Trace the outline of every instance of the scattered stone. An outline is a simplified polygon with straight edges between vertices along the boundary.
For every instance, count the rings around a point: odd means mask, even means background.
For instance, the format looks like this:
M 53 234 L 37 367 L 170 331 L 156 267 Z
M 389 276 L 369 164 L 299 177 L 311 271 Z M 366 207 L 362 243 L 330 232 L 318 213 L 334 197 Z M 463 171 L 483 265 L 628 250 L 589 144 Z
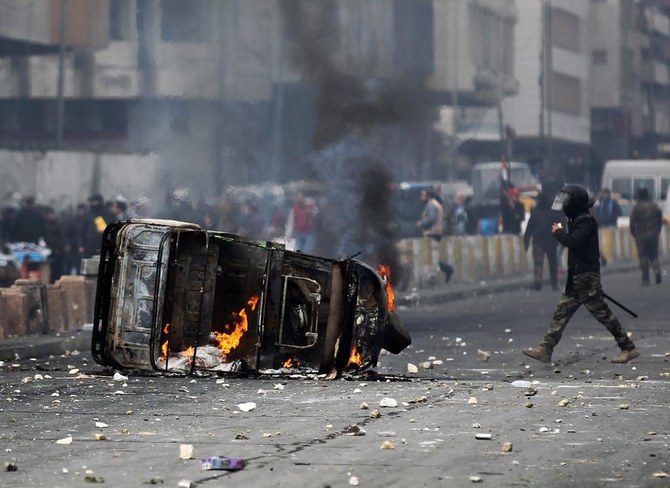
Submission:
M 665 478 L 669 476 L 668 473 L 664 472 L 655 472 L 653 476 L 656 478 L 660 479 L 661 478 Z
M 6 473 L 7 472 L 14 472 L 18 471 L 18 468 L 16 464 L 14 463 L 9 462 L 5 462 L 4 464 Z
M 357 425 L 353 425 L 348 427 L 344 430 L 345 435 L 356 436 L 362 436 L 366 435 L 366 430 L 361 427 Z
M 551 430 L 546 427 L 541 427 L 539 430 L 540 433 L 545 433 L 550 431 Z
M 387 440 L 381 445 L 381 449 L 386 450 L 391 450 L 395 449 L 395 447 L 394 443 L 388 440 Z
M 256 407 L 256 403 L 252 402 L 245 402 L 247 403 L 242 403 L 237 405 L 237 407 L 240 411 L 244 412 L 248 412 L 255 409 Z
M 235 439 L 236 440 L 248 440 L 249 438 L 245 433 L 241 432 L 240 432 L 236 434 Z
M 398 402 L 394 399 L 389 397 L 385 397 L 380 400 L 379 405 L 381 407 L 385 407 L 394 408 L 398 406 Z
M 85 482 L 88 483 L 96 484 L 105 483 L 104 478 L 98 476 L 90 475 L 86 475 L 84 479 Z
M 371 411 L 369 416 L 371 417 L 369 418 L 380 418 L 381 416 L 381 412 L 377 409 L 375 409 Z
M 274 385 L 273 389 L 278 390 L 284 390 L 285 388 L 285 384 L 279 383 Z
M 478 401 L 476 397 L 470 397 L 468 400 L 468 404 L 471 405 L 477 405 L 478 403 Z
M 195 485 L 192 481 L 184 479 L 183 479 L 178 482 L 178 488 L 193 488 Z
M 113 376 L 113 381 L 127 381 L 128 379 L 128 377 L 121 374 L 122 373 L 116 372 L 115 372 Z
M 71 435 L 68 435 L 67 437 L 57 440 L 56 443 L 59 444 L 63 445 L 67 445 L 71 444 L 73 439 Z
M 193 445 L 187 444 L 181 444 L 179 448 L 179 457 L 184 460 L 193 459 L 194 455 L 194 449 Z
M 419 365 L 422 369 L 429 370 L 433 368 L 433 363 L 430 361 L 424 361 L 426 362 L 421 362 Z
M 469 478 L 471 482 L 476 483 L 480 483 L 484 480 L 479 476 L 470 476 Z
M 532 386 L 530 381 L 524 380 L 516 380 L 511 383 L 511 386 L 519 388 L 528 388 Z
M 482 362 L 487 362 L 491 355 L 491 353 L 490 352 L 479 349 L 478 349 L 477 353 L 478 357 L 478 360 Z
M 534 406 L 535 405 L 531 402 L 527 402 L 525 405 L 526 408 L 533 408 Z
M 68 371 L 69 374 L 73 375 L 78 373 L 79 371 L 79 369 L 77 368 L 73 368 Z
M 435 366 L 443 365 L 445 363 L 441 360 L 433 360 L 432 363 Z
M 570 404 L 570 400 L 568 399 L 562 399 L 558 404 L 558 406 L 563 407 L 569 406 Z
M 104 441 L 108 439 L 107 438 L 105 434 L 101 433 L 96 433 L 95 436 L 96 440 L 100 441 Z
M 486 391 L 490 391 L 494 389 L 494 385 L 492 383 L 488 383 L 488 384 L 483 385 L 482 390 Z
M 363 402 L 360 406 L 360 409 L 365 410 L 369 409 L 369 406 L 367 402 Z
M 359 478 L 355 476 L 350 476 L 349 481 L 349 485 L 354 486 L 358 486 L 359 484 Z
M 397 435 L 397 433 L 393 431 L 378 431 L 376 434 L 381 437 L 396 437 Z
M 629 404 L 621 404 L 620 406 L 619 404 L 619 409 L 626 410 L 627 410 L 631 407 L 630 406 Z
M 472 426 L 472 428 L 479 429 L 481 428 L 481 425 L 478 423 L 473 423 Z
M 408 363 L 407 365 L 407 369 L 408 373 L 418 373 L 418 367 L 415 365 L 411 363 Z
M 537 389 L 531 386 L 524 391 L 524 395 L 527 397 L 530 397 L 536 395 L 538 391 Z
M 165 481 L 160 478 L 151 478 L 148 480 L 143 481 L 143 484 L 150 485 L 154 485 L 163 484 L 164 482 Z
M 103 422 L 97 421 L 95 423 L 96 428 L 105 428 L 109 427 L 109 425 Z
M 492 434 L 488 433 L 478 433 L 474 435 L 477 440 L 491 440 L 492 438 Z
M 29 376 L 30 377 L 25 377 L 20 381 L 24 384 L 32 383 L 34 380 L 34 378 Z
M 502 445 L 501 452 L 506 453 L 508 453 L 513 451 L 513 445 L 511 442 L 507 441 Z

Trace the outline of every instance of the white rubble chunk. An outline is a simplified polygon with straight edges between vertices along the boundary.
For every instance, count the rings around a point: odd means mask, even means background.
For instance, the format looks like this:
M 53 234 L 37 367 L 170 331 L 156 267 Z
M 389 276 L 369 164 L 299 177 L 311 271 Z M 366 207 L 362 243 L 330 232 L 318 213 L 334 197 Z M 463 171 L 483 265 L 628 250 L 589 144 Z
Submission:
M 127 381 L 128 379 L 128 377 L 121 374 L 122 373 L 116 372 L 115 372 L 113 376 L 113 381 Z
M 95 425 L 98 428 L 105 428 L 109 427 L 109 425 L 103 422 L 97 421 L 96 420 Z
M 398 402 L 394 398 L 386 397 L 381 400 L 380 399 L 379 406 L 381 407 L 385 407 L 394 408 L 398 406 Z
M 408 373 L 418 373 L 418 367 L 415 365 L 411 363 L 408 363 L 407 365 L 407 369 Z
M 475 397 L 470 397 L 468 400 L 468 404 L 471 405 L 477 405 L 478 403 L 478 399 Z
M 519 388 L 528 388 L 531 386 L 531 382 L 526 380 L 516 380 L 511 383 L 511 386 Z
M 358 486 L 359 484 L 359 478 L 356 476 L 350 476 L 349 480 L 348 481 L 350 486 Z
M 237 408 L 243 412 L 248 412 L 255 409 L 257 405 L 253 402 L 247 402 L 245 403 L 241 403 L 237 405 Z
M 179 455 L 180 459 L 186 460 L 195 458 L 194 457 L 194 446 L 190 444 L 181 444 L 179 447 Z
M 476 483 L 480 483 L 484 480 L 479 476 L 470 476 L 469 478 L 471 482 Z
M 58 444 L 64 445 L 68 445 L 71 444 L 73 439 L 71 435 L 68 435 L 67 437 L 60 439 L 59 439 L 55 442 Z

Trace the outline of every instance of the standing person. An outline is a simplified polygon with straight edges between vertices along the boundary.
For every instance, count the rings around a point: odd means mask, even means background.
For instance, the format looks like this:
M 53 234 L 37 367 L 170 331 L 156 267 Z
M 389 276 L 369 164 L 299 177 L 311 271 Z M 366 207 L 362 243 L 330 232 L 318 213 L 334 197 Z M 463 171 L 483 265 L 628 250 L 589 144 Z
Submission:
M 296 249 L 307 254 L 311 254 L 314 252 L 316 227 L 315 222 L 315 218 L 318 212 L 316 205 L 312 202 L 307 200 L 302 192 L 298 191 L 294 197 L 294 205 L 290 208 L 287 220 L 287 227 L 286 236 L 294 238 L 295 240 Z
M 631 213 L 630 218 L 630 231 L 635 240 L 639 259 L 639 263 L 642 274 L 642 285 L 646 286 L 650 284 L 650 278 L 649 273 L 650 263 L 655 275 L 656 284 L 660 284 L 662 280 L 660 266 L 658 257 L 659 239 L 663 221 L 662 211 L 658 205 L 649 199 L 649 191 L 645 188 L 638 189 L 638 200 Z
M 618 219 L 622 214 L 621 208 L 617 201 L 612 196 L 609 188 L 603 188 L 599 200 L 598 206 L 596 210 L 596 217 L 600 228 L 612 227 L 616 227 Z
M 465 195 L 462 193 L 457 193 L 455 199 L 455 207 L 453 211 L 454 233 L 456 235 L 464 235 L 468 234 L 468 218 L 467 203 Z
M 425 205 L 420 221 L 417 222 L 417 227 L 422 230 L 424 236 L 431 239 L 431 248 L 434 248 L 441 240 L 444 234 L 444 209 L 442 205 L 436 197 L 434 192 L 429 190 L 422 190 L 420 194 L 421 200 Z M 454 270 L 453 266 L 445 262 L 439 261 L 438 264 L 440 269 L 445 275 L 445 279 L 448 284 L 453 274 Z
M 129 220 L 131 218 L 128 209 L 128 204 L 126 199 L 122 197 L 118 197 L 112 202 L 110 212 L 111 222 L 121 222 Z
M 561 211 L 551 210 L 551 204 L 548 196 L 541 192 L 538 196 L 537 205 L 532 209 L 524 235 L 524 247 L 527 252 L 532 241 L 532 254 L 534 265 L 534 281 L 530 288 L 534 290 L 541 290 L 542 286 L 545 255 L 548 261 L 550 281 L 553 290 L 558 290 L 558 266 L 557 241 L 552 234 L 552 223 L 564 221 Z
M 519 198 L 520 194 L 518 189 L 513 187 L 501 194 L 501 202 L 500 207 L 502 222 L 502 233 L 509 234 L 520 235 L 521 231 L 521 224 L 525 218 L 525 209 Z
M 47 207 L 44 212 L 44 239 L 47 246 L 51 251 L 50 260 L 50 283 L 57 281 L 65 272 L 66 257 L 69 250 L 69 244 L 66 239 L 64 226 L 62 221 L 56 212 L 52 207 Z
M 102 235 L 108 224 L 112 222 L 112 217 L 108 212 L 103 196 L 99 194 L 94 194 L 88 199 L 89 207 L 89 219 L 93 226 L 87 226 L 87 231 L 89 234 L 86 238 L 86 259 L 100 252 L 101 243 L 102 239 Z
M 79 203 L 76 208 L 75 212 L 68 224 L 68 236 L 71 249 L 71 261 L 68 265 L 69 268 L 66 272 L 74 271 L 76 275 L 81 273 L 81 260 L 93 256 L 97 251 L 101 242 L 101 238 L 93 221 L 88 206 L 84 203 Z
M 43 237 L 44 227 L 44 220 L 41 212 L 35 204 L 35 198 L 31 196 L 26 198 L 23 206 L 16 216 L 12 230 L 10 232 L 10 242 L 28 242 L 38 244 L 41 237 Z
M 561 223 L 554 223 L 551 230 L 555 238 L 568 248 L 568 278 L 565 289 L 558 303 L 548 330 L 540 346 L 522 350 L 525 355 L 542 362 L 550 363 L 553 351 L 559 342 L 570 319 L 580 306 L 584 304 L 591 313 L 614 337 L 621 351 L 619 355 L 612 359 L 612 363 L 625 363 L 639 356 L 634 344 L 623 329 L 620 322 L 605 302 L 600 279 L 600 271 L 598 229 L 597 220 L 588 212 L 594 202 L 590 199 L 586 189 L 578 185 L 572 184 L 564 187 L 555 198 L 552 210 L 562 209 L 568 219 L 567 232 Z

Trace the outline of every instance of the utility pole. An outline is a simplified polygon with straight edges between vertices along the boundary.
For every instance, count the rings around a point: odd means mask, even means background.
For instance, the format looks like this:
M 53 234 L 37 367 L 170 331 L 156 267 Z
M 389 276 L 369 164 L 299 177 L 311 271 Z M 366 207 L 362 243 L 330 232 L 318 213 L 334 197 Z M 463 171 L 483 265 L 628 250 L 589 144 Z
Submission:
M 65 107 L 64 104 L 64 65 L 66 46 L 66 32 L 69 0 L 61 0 L 59 43 L 58 81 L 57 79 L 57 99 L 56 122 L 56 147 L 60 149 L 63 144 L 64 118 Z

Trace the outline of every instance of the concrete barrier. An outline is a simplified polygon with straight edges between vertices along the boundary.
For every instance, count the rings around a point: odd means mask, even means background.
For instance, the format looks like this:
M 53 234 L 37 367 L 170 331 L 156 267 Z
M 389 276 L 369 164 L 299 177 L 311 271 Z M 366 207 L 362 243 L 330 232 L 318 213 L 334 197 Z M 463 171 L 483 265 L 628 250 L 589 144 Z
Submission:
M 447 236 L 438 243 L 433 240 L 425 238 L 407 239 L 400 241 L 398 246 L 404 257 L 403 263 L 409 268 L 403 272 L 412 278 L 406 284 L 408 288 L 432 288 L 444 286 L 444 280 L 439 269 L 439 261 L 445 261 L 451 264 L 455 269 L 452 279 L 454 283 L 468 283 L 505 278 L 529 276 L 533 269 L 532 252 L 524 249 L 522 236 L 506 235 L 478 236 Z M 612 263 L 621 262 L 636 263 L 638 258 L 635 242 L 627 228 L 606 228 L 600 230 L 601 253 Z M 660 258 L 670 256 L 669 228 L 665 225 L 660 238 L 659 251 Z M 563 253 L 560 263 L 565 266 L 567 253 Z M 545 262 L 545 276 L 548 276 L 547 266 Z

